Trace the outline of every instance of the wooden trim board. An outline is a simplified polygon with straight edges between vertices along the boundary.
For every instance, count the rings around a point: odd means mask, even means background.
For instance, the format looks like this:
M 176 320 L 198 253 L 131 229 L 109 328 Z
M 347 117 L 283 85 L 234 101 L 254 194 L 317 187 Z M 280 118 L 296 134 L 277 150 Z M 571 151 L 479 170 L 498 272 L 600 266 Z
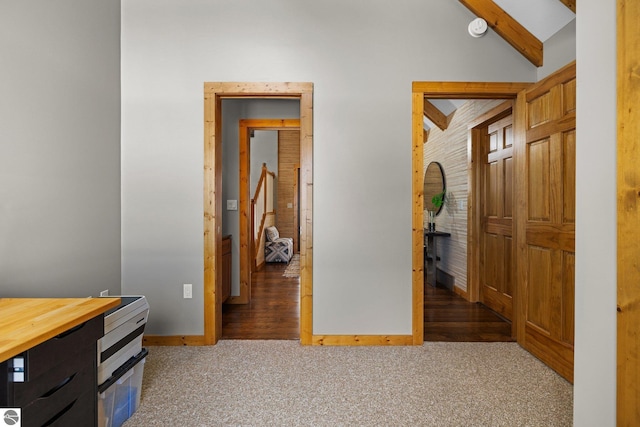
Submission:
M 143 346 L 199 346 L 206 345 L 205 341 L 205 337 L 202 335 L 169 336 L 148 335 L 144 335 L 143 340 Z
M 617 260 L 617 426 L 640 425 L 640 385 L 637 380 L 640 373 L 640 341 L 638 337 L 638 325 L 640 325 L 640 286 L 640 272 L 636 266 L 640 255 L 640 173 L 640 142 L 638 138 L 640 131 L 640 112 L 638 108 L 638 94 L 640 90 L 640 80 L 638 76 L 640 33 L 637 26 L 640 19 L 640 1 L 617 0 L 617 7 Z
M 411 335 L 313 335 L 313 345 L 347 346 L 379 346 L 398 345 L 405 346 L 414 344 L 414 337 Z

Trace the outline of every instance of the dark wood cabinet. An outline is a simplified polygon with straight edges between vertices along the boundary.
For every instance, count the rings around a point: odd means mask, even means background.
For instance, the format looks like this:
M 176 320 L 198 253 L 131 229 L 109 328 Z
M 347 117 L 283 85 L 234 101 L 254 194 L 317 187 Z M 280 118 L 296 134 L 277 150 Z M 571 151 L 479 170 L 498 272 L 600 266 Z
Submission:
M 22 408 L 22 426 L 64 425 L 95 426 L 97 421 L 97 378 L 96 374 L 97 358 L 96 341 L 103 335 L 104 325 L 103 315 L 99 315 L 28 350 L 0 364 L 0 406 Z M 24 366 L 24 381 L 15 382 L 8 377 L 18 361 Z
M 222 242 L 222 273 L 221 294 L 223 303 L 227 300 L 231 293 L 231 283 L 232 261 L 232 236 L 228 235 L 223 237 Z

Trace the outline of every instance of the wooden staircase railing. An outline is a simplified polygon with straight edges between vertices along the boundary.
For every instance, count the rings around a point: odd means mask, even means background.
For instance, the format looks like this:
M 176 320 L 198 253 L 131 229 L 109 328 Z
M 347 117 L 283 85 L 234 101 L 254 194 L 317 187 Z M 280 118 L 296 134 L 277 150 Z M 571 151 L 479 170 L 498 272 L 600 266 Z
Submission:
M 256 271 L 264 262 L 264 232 L 265 228 L 275 223 L 274 194 L 274 189 L 275 173 L 268 170 L 266 164 L 267 163 L 263 163 L 261 175 L 257 184 L 254 196 L 251 200 L 251 220 L 252 252 L 252 271 Z

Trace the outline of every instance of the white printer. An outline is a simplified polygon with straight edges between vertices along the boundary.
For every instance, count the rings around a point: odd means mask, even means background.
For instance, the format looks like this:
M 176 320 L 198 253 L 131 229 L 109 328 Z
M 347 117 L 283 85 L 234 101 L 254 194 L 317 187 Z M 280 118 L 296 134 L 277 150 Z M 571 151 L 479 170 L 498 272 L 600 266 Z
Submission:
M 98 340 L 98 385 L 102 384 L 110 378 L 116 370 L 133 357 L 137 356 L 142 350 L 142 339 L 145 326 L 147 322 L 149 306 L 145 296 L 120 296 L 121 304 L 105 313 L 104 322 L 104 336 Z

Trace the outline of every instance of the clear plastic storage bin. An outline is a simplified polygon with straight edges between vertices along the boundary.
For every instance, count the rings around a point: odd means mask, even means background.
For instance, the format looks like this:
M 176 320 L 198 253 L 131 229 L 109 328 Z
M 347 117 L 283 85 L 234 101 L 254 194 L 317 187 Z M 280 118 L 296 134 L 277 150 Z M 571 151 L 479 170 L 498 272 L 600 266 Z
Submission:
M 149 351 L 143 348 L 141 352 L 136 356 L 132 358 L 124 364 L 104 383 L 98 387 L 98 423 L 99 427 L 120 427 L 137 409 L 140 403 L 142 383 L 145 359 Z

